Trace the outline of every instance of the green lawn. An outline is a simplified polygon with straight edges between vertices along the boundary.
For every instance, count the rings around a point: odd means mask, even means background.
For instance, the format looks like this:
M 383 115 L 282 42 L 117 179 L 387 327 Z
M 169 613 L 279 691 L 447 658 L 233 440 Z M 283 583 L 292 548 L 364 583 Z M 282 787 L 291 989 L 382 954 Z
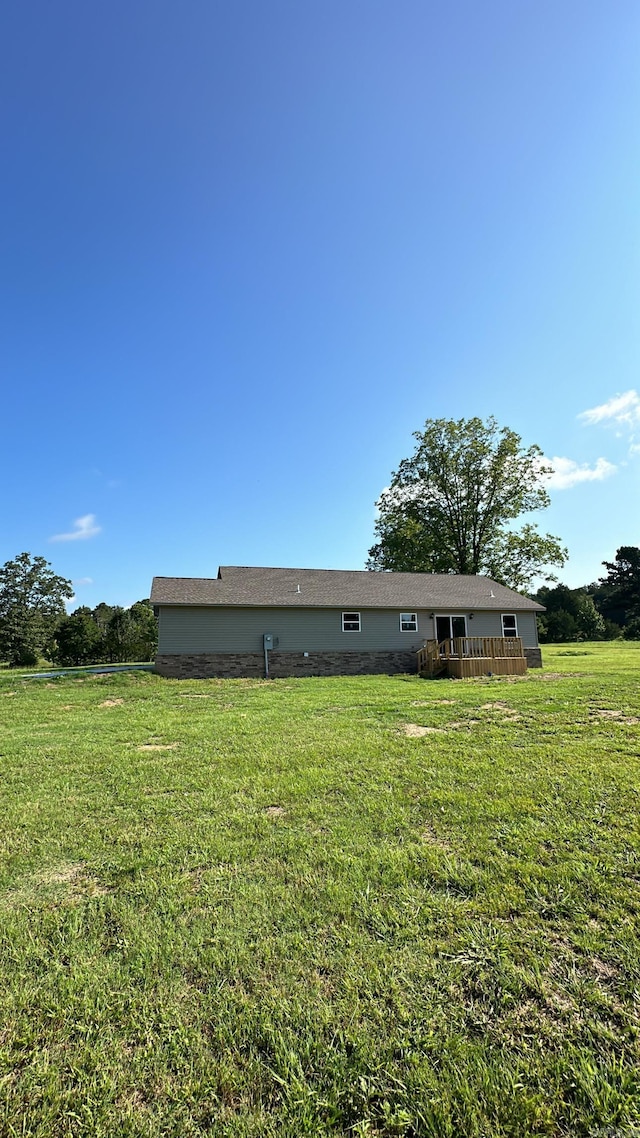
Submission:
M 516 680 L 426 681 L 413 677 L 243 681 L 168 681 L 147 673 L 36 681 L 0 674 L 1 869 L 0 886 L 0 1136 L 226 1136 L 381 1135 L 480 1138 L 564 1135 L 619 1138 L 640 1134 L 639 1015 L 639 906 L 640 644 L 616 643 L 545 648 L 545 670 Z

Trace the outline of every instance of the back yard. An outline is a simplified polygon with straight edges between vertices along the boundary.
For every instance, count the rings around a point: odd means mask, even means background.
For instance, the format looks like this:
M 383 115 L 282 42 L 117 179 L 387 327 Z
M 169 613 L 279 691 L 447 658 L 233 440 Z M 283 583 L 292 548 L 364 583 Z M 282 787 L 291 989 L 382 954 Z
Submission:
M 436 1138 L 549 1135 L 619 1138 L 640 1134 L 639 1017 L 640 783 L 640 645 L 631 642 L 545 648 L 545 670 L 521 678 L 433 682 L 410 677 L 247 681 L 168 681 L 147 673 L 33 682 L 0 673 L 2 844 L 0 887 L 0 1134 L 50 1136 L 257 1136 L 389 1135 Z

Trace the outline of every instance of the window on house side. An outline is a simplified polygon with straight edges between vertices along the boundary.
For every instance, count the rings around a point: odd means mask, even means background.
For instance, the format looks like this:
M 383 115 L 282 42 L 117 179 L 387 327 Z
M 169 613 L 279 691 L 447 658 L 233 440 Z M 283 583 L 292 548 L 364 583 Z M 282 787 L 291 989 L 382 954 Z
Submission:
M 517 636 L 517 620 L 515 614 L 502 614 L 502 627 L 503 637 L 508 638 Z
M 342 612 L 342 632 L 361 632 L 360 612 Z
M 400 613 L 400 630 L 403 632 L 418 632 L 418 624 L 417 613 Z

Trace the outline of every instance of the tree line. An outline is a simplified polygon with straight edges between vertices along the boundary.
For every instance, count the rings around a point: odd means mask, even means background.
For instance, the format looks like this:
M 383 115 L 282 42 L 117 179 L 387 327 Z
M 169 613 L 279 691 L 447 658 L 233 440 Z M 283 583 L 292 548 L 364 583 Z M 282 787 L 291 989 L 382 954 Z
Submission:
M 62 665 L 79 665 L 87 663 L 114 663 L 132 661 L 149 661 L 156 656 L 158 638 L 157 623 L 149 599 L 144 599 L 136 602 L 127 609 L 102 602 L 93 609 L 83 606 L 61 619 L 53 634 L 52 660 Z
M 105 662 L 148 661 L 155 656 L 157 648 L 157 623 L 149 599 L 143 599 L 127 608 L 100 603 L 94 609 L 82 605 L 71 614 L 66 613 L 65 602 L 73 597 L 72 582 L 54 573 L 43 557 L 22 553 L 0 567 L 0 658 L 13 667 L 34 667 L 42 658 L 63 666 Z
M 595 582 L 573 590 L 560 583 L 554 587 L 542 586 L 533 597 L 546 607 L 546 612 L 538 617 L 540 638 L 542 642 L 562 642 L 578 640 L 600 640 L 622 638 L 640 640 L 640 547 L 622 545 L 617 551 L 613 562 L 602 562 L 608 574 Z

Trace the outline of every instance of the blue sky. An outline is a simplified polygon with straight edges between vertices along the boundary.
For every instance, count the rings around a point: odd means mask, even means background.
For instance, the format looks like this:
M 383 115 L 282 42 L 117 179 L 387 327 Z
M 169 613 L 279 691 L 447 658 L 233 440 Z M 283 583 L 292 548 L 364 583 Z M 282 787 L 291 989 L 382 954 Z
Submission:
M 45 556 L 76 584 L 77 603 L 130 602 L 148 593 L 152 575 L 214 575 L 219 563 L 361 568 L 372 541 L 375 500 L 426 418 L 494 415 L 557 461 L 552 506 L 539 521 L 569 546 L 568 584 L 592 581 L 620 544 L 638 544 L 640 216 L 640 10 L 636 0 L 539 2 L 387 0 L 123 2 L 29 1 L 3 8 L 0 114 L 2 156 L 0 289 L 3 493 L 0 562 L 25 549 Z

